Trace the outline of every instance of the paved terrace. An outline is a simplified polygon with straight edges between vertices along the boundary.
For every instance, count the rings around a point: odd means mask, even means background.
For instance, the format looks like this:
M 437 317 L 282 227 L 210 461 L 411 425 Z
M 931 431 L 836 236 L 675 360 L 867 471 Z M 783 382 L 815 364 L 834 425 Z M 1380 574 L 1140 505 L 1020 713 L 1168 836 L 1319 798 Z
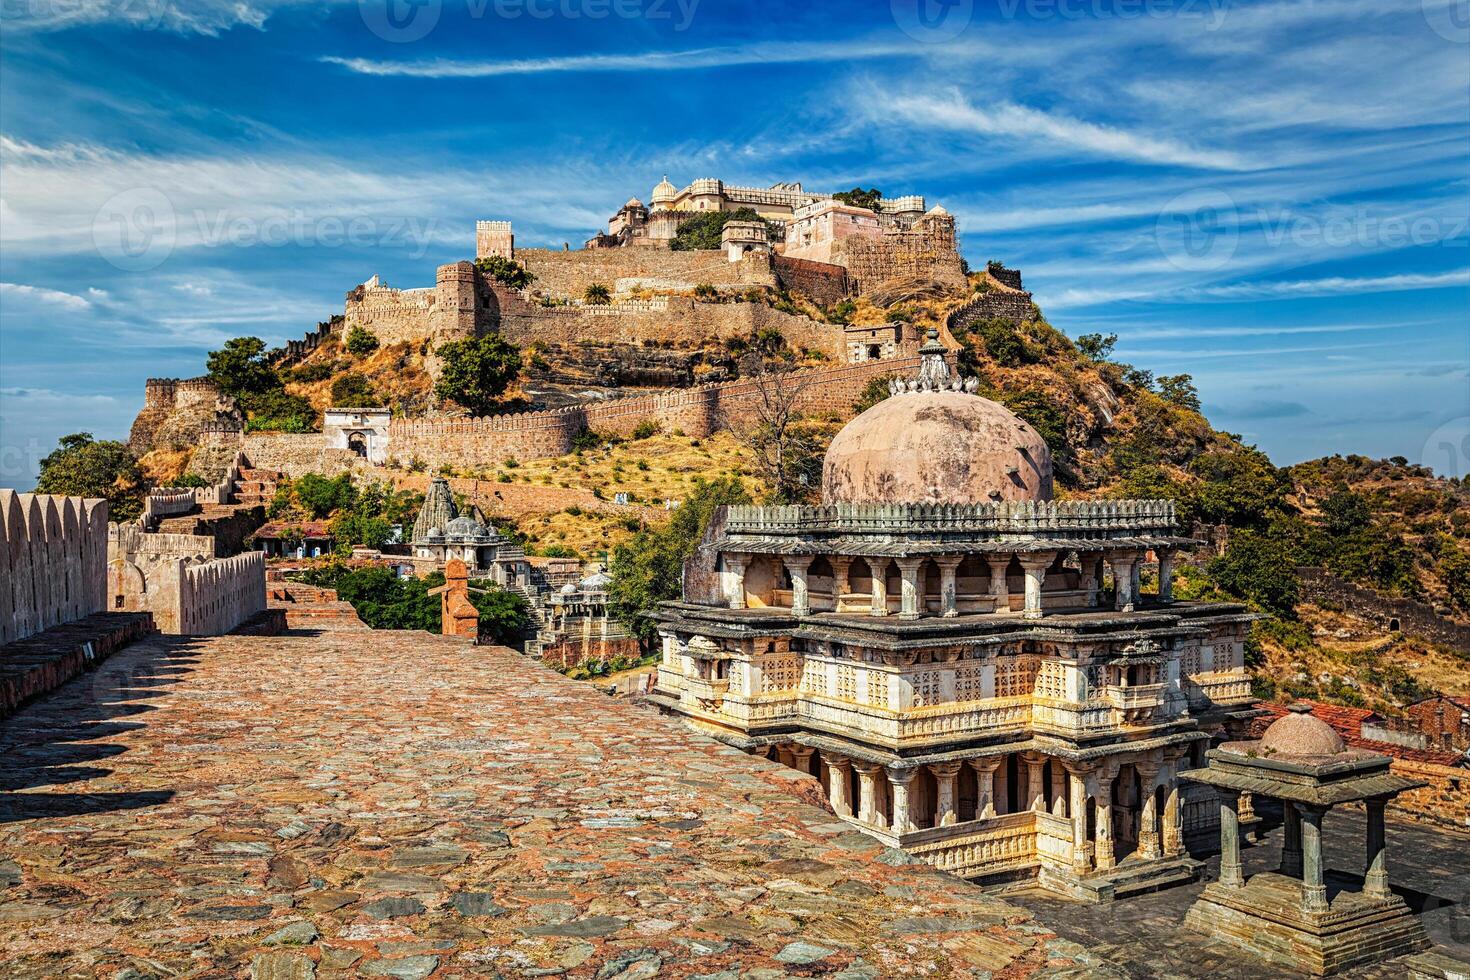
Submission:
M 271 637 L 152 637 L 0 725 L 0 961 L 6 978 L 72 976 L 116 978 L 232 976 L 293 980 L 315 976 L 502 976 L 771 978 L 820 974 L 848 979 L 921 973 L 931 977 L 1115 976 L 1077 945 L 1058 939 L 1024 910 L 881 847 L 834 819 L 808 778 L 690 733 L 677 722 L 540 668 L 509 652 L 427 635 L 342 630 Z

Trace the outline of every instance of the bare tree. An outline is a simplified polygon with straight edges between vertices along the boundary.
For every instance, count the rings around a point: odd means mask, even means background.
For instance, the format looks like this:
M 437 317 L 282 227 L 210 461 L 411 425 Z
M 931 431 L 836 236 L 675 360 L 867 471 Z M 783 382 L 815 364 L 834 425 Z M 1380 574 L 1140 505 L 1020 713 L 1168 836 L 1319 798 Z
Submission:
M 804 394 L 813 383 L 811 372 L 803 372 L 779 361 L 774 362 L 753 352 L 742 364 L 741 375 L 756 383 L 749 420 L 730 427 L 753 451 L 756 468 L 769 489 L 769 498 L 778 503 L 797 502 L 810 496 L 820 482 L 821 442 L 798 408 Z

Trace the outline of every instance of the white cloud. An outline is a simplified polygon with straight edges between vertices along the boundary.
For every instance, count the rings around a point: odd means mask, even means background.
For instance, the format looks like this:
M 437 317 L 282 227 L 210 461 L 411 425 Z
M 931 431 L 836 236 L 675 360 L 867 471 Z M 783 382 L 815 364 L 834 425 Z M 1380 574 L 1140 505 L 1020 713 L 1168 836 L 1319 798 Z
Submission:
M 0 300 L 11 302 L 19 301 L 24 303 L 72 311 L 81 311 L 89 309 L 92 305 L 88 298 L 49 288 L 0 281 Z M 99 291 L 90 290 L 94 293 Z
M 8 29 L 23 31 L 54 31 L 101 24 L 211 36 L 239 26 L 261 29 L 277 9 L 312 5 L 322 6 L 349 0 L 197 0 L 40 0 L 0 4 L 0 23 Z
M 1241 283 L 1184 290 L 1181 295 L 1229 299 L 1246 299 L 1267 296 L 1323 296 L 1362 293 L 1374 293 L 1441 288 L 1470 285 L 1470 268 L 1432 274 L 1401 274 L 1371 277 L 1328 277 L 1304 280 Z

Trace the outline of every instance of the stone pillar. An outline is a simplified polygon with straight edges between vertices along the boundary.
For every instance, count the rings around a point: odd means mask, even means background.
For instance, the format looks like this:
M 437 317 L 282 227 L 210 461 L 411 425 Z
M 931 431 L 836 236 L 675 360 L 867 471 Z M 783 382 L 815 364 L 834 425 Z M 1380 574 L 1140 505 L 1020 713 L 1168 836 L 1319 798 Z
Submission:
M 991 595 L 994 600 L 996 613 L 1005 614 L 1009 613 L 1009 589 L 1006 574 L 1011 558 L 1010 554 L 1002 557 L 987 557 L 991 578 Z
M 1052 798 L 1051 811 L 1054 815 L 1063 816 L 1068 815 L 1067 802 L 1067 795 L 1066 774 L 1060 760 L 1052 760 L 1050 789 Z
M 1086 606 L 1091 607 L 1097 607 L 1098 595 L 1100 585 L 1098 572 L 1099 563 L 1094 561 L 1091 556 L 1084 554 L 1080 556 L 1081 570 L 1079 585 L 1086 595 Z
M 1158 815 L 1155 791 L 1157 783 L 1158 769 L 1138 766 L 1140 781 L 1146 794 L 1142 802 L 1139 828 L 1137 836 L 1139 857 L 1148 860 L 1156 860 L 1162 857 L 1158 829 Z
M 1139 603 L 1142 599 L 1141 586 L 1141 574 L 1143 558 L 1141 555 L 1135 557 L 1130 569 L 1130 595 L 1135 603 Z
M 1135 560 L 1132 555 L 1115 555 L 1110 562 L 1113 572 L 1116 590 L 1114 609 L 1122 611 L 1133 611 L 1134 605 L 1134 597 L 1132 589 Z
M 892 830 L 897 836 L 910 832 L 914 829 L 910 809 L 909 786 L 918 770 L 910 768 L 887 767 L 887 773 L 891 788 L 893 809 Z
M 782 743 L 775 746 L 776 756 L 776 760 L 781 764 L 791 768 L 795 768 L 795 762 L 794 747 L 789 743 Z
M 1161 604 L 1169 604 L 1173 603 L 1172 579 L 1174 560 L 1173 550 L 1165 549 L 1158 552 L 1159 570 L 1158 599 Z
M 1108 870 L 1115 866 L 1115 858 L 1112 819 L 1112 804 L 1111 795 L 1113 776 L 1099 776 L 1097 783 L 1097 792 L 1095 796 L 1095 818 L 1096 824 L 1095 865 L 1100 870 Z
M 1176 857 L 1184 854 L 1184 846 L 1182 828 L 1182 811 L 1179 782 L 1171 774 L 1171 778 L 1164 807 L 1162 835 L 1162 849 L 1165 856 Z
M 828 798 L 833 810 L 840 816 L 853 816 L 849 796 L 849 787 L 850 759 L 838 756 L 828 756 Z
M 900 570 L 901 582 L 901 598 L 899 618 L 906 620 L 918 619 L 921 613 L 920 605 L 921 601 L 919 575 L 919 571 L 923 563 L 923 559 L 907 558 L 894 559 Z
M 842 557 L 828 557 L 833 570 L 833 604 L 834 610 L 839 609 L 841 597 L 851 591 L 849 574 L 852 562 L 852 558 Z
M 1247 791 L 1241 791 L 1238 795 L 1238 814 L 1240 822 L 1255 821 L 1256 817 L 1253 807 L 1253 796 L 1251 792 Z
M 937 780 L 937 801 L 935 817 L 935 825 L 941 827 L 951 826 L 958 822 L 955 795 L 955 779 L 963 763 L 958 762 L 935 763 L 928 766 Z
M 887 558 L 880 561 L 874 560 L 870 561 L 870 566 L 872 586 L 871 605 L 870 611 L 873 616 L 884 616 L 888 615 L 887 604 Z
M 1078 770 L 1069 770 L 1071 819 L 1073 831 L 1072 844 L 1072 863 L 1073 871 L 1078 874 L 1086 874 L 1092 868 L 1092 858 L 1088 851 L 1087 824 L 1087 797 L 1084 773 Z
M 977 800 L 976 819 L 985 819 L 993 817 L 997 814 L 995 798 L 995 774 L 1005 757 L 995 756 L 969 760 L 977 775 Z
M 796 616 L 805 616 L 810 614 L 810 602 L 808 584 L 808 571 L 813 559 L 809 556 L 783 557 L 783 562 L 792 580 L 793 590 L 792 613 Z
M 1220 794 L 1220 831 L 1221 851 L 1220 884 L 1231 887 L 1241 887 L 1244 883 L 1240 854 L 1239 828 L 1237 811 L 1238 800 L 1227 792 Z
M 1302 850 L 1300 813 L 1295 803 L 1288 801 L 1283 801 L 1284 836 L 1279 873 L 1293 877 L 1300 877 L 1302 873 Z
M 1388 898 L 1391 894 L 1388 884 L 1384 813 L 1387 800 L 1381 796 L 1364 801 L 1367 812 L 1366 854 L 1364 894 L 1374 898 Z
M 1025 575 L 1023 619 L 1038 619 L 1042 617 L 1042 590 L 1047 570 L 1055 557 L 1055 553 L 1030 554 L 1021 556 L 1020 561 Z
M 853 761 L 852 766 L 859 776 L 859 805 L 857 817 L 859 821 L 876 826 L 878 819 L 876 792 L 876 776 L 882 769 L 882 765 Z
M 725 593 L 729 608 L 736 609 L 746 608 L 745 577 L 747 562 L 747 556 L 726 553 L 722 557 L 725 568 L 725 577 L 724 581 Z
M 812 761 L 814 749 L 810 747 L 801 745 L 793 745 L 790 750 L 793 758 L 793 767 L 801 772 L 816 775 L 812 770 Z
M 1027 767 L 1027 789 L 1029 797 L 1028 809 L 1035 811 L 1043 811 L 1045 807 L 1045 793 L 1044 776 L 1045 756 L 1028 754 L 1023 757 Z
M 1328 910 L 1324 873 L 1321 832 L 1321 826 L 1326 807 L 1298 804 L 1298 809 L 1301 815 L 1302 867 L 1302 910 L 1307 913 L 1322 913 Z
M 949 618 L 958 616 L 957 601 L 956 572 L 961 561 L 960 557 L 942 557 L 935 559 L 940 572 L 941 584 L 941 616 Z

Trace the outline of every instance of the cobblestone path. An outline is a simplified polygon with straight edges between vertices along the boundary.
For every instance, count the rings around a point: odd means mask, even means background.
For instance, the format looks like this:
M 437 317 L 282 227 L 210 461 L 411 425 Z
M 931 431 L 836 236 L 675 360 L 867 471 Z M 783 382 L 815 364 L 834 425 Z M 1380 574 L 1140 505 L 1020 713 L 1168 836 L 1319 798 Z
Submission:
M 507 651 L 480 649 L 425 634 L 328 632 L 317 635 L 146 640 L 0 725 L 0 972 L 4 977 L 99 976 L 110 978 L 237 976 L 290 980 L 319 976 L 502 976 L 770 978 L 821 974 L 846 979 L 919 973 L 934 977 L 1112 976 L 1076 944 L 1058 940 L 1027 912 L 877 846 L 821 809 L 814 781 L 688 732 L 676 722 L 545 670 Z

